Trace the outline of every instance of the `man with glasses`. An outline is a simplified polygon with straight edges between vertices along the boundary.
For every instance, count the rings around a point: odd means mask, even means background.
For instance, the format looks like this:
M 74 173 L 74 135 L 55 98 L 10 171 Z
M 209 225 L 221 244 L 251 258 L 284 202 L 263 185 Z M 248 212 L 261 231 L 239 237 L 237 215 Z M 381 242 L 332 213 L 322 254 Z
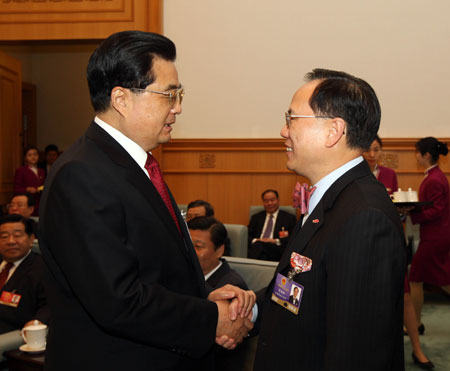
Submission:
M 365 81 L 343 72 L 316 69 L 306 76 L 308 82 L 296 92 L 286 115 L 286 124 L 281 131 L 287 153 L 287 168 L 308 178 L 313 186 L 312 190 L 304 189 L 304 196 L 311 191 L 309 201 L 278 266 L 274 279 L 257 300 L 263 309 L 257 325 L 261 327 L 255 365 L 255 371 L 272 370 L 404 370 L 402 319 L 403 307 L 403 283 L 405 268 L 404 236 L 397 212 L 384 188 L 373 176 L 362 155 L 374 139 L 379 127 L 381 111 L 375 92 Z M 297 308 L 289 304 L 289 289 L 295 285 L 302 291 Z M 296 357 L 285 356 L 296 353 Z
M 0 218 L 0 256 L 3 260 L 0 264 L 0 334 L 22 328 L 27 325 L 43 323 L 49 324 L 50 315 L 43 283 L 44 267 L 41 256 L 31 251 L 34 238 L 32 221 L 17 214 L 12 214 Z
M 247 318 L 254 304 L 254 293 L 228 286 L 207 295 L 203 275 L 185 224 L 151 151 L 171 139 L 171 131 L 179 114 L 184 93 L 174 64 L 176 52 L 174 43 L 162 35 L 137 31 L 124 31 L 112 35 L 101 43 L 90 58 L 87 73 L 90 97 L 97 116 L 84 135 L 64 153 L 54 165 L 45 186 L 40 217 L 41 231 L 40 246 L 50 273 L 48 277 L 49 299 L 54 319 L 48 333 L 46 356 L 46 370 L 179 370 L 211 370 L 211 351 L 215 340 L 226 347 L 234 347 L 236 341 L 241 341 L 252 325 Z M 232 304 L 220 299 L 234 297 L 240 299 Z
M 30 194 L 26 193 L 21 193 L 13 196 L 10 201 L 7 205 L 8 214 L 19 214 L 26 218 L 31 218 L 35 207 L 35 201 L 34 197 Z

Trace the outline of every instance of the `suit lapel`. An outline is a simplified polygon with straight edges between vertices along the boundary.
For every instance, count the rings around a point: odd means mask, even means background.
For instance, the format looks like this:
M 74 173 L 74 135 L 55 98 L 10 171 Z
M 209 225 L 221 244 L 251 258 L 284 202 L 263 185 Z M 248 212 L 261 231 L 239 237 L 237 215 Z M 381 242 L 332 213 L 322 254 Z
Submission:
M 171 237 L 175 239 L 183 255 L 191 261 L 191 257 L 186 248 L 186 246 L 164 202 L 155 187 L 136 162 L 121 145 L 114 140 L 109 134 L 96 124 L 92 123 L 88 129 L 86 135 L 95 142 L 106 155 L 118 166 L 124 169 L 127 181 L 135 187 L 139 192 L 148 202 L 155 211 L 166 226 Z M 176 214 L 179 213 L 176 204 L 174 207 Z
M 303 226 L 301 226 L 302 219 L 297 223 L 293 237 L 289 242 L 278 267 L 277 272 L 283 271 L 286 267 L 290 266 L 290 257 L 292 252 L 302 253 L 315 234 L 317 233 L 325 222 L 325 214 L 333 205 L 335 201 L 344 188 L 356 179 L 371 174 L 370 170 L 366 162 L 363 161 L 351 169 L 338 178 L 325 193 L 320 201 L 317 205 L 312 213 L 308 218 Z
M 33 253 L 34 252 L 30 252 L 30 253 L 21 263 L 16 269 L 8 281 L 6 282 L 1 291 L 12 291 L 16 289 L 17 281 L 21 278 L 19 277 L 23 277 L 28 270 L 31 265 L 34 258 Z

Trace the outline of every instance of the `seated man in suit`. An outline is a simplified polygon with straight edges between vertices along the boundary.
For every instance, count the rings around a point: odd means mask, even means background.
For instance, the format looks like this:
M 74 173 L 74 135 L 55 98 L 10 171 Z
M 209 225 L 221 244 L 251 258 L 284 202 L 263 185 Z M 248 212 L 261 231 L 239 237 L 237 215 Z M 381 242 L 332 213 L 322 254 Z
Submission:
M 248 289 L 247 285 L 243 279 L 236 271 L 232 270 L 226 260 L 222 258 L 224 251 L 224 246 L 227 239 L 227 230 L 221 222 L 210 216 L 198 216 L 188 221 L 188 228 L 205 278 L 207 291 L 211 291 L 227 284 L 231 284 L 246 290 Z M 246 341 L 231 352 L 216 345 L 215 348 L 215 371 L 234 371 L 242 369 L 244 363 L 249 353 L 250 344 Z
M 190 202 L 187 207 L 186 221 L 188 221 L 196 217 L 201 216 L 213 217 L 214 215 L 214 209 L 210 203 L 206 201 L 202 200 L 196 200 L 191 202 Z
M 34 238 L 32 220 L 26 219 L 22 215 L 14 214 L 5 216 L 0 219 L 0 254 L 3 260 L 0 266 L 0 333 L 16 330 L 33 323 L 49 323 L 49 311 L 42 281 L 44 266 L 40 255 L 30 251 Z
M 264 260 L 279 261 L 286 246 L 290 235 L 296 223 L 295 216 L 279 209 L 279 196 L 277 190 L 268 189 L 263 192 L 261 196 L 263 201 L 264 210 L 252 216 L 248 228 L 248 236 L 249 240 L 248 253 L 249 258 Z
M 219 288 L 227 284 L 231 284 L 246 290 L 248 289 L 246 284 L 242 277 L 235 271 L 230 268 L 226 260 L 221 257 L 224 253 L 225 244 L 227 237 L 227 231 L 223 224 L 219 221 L 212 217 L 200 216 L 189 220 L 188 225 L 189 231 L 205 278 L 207 289 L 211 291 L 214 289 Z

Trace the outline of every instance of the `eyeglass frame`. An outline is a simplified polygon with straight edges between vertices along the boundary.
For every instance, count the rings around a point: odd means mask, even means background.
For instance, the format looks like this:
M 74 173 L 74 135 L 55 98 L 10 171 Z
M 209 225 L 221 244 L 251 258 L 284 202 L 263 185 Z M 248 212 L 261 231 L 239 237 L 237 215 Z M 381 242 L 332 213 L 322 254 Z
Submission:
M 172 90 L 176 90 L 175 97 L 174 96 L 172 92 L 166 92 L 136 88 L 129 88 L 129 90 L 153 93 L 165 96 L 169 100 L 169 104 L 172 108 L 173 107 L 177 104 L 176 103 L 178 99 L 180 105 L 181 105 L 183 98 L 185 94 L 185 91 L 183 85 L 178 88 Z
M 285 112 L 286 127 L 290 128 L 292 118 L 309 118 L 328 119 L 333 119 L 336 117 L 328 116 L 323 116 L 305 115 L 298 115 L 290 114 L 289 112 Z

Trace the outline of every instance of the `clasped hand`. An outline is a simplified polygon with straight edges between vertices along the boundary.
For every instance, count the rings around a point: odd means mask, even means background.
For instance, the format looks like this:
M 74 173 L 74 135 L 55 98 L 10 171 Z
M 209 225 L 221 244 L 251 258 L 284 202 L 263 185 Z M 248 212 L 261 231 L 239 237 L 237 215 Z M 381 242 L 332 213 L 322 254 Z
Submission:
M 208 297 L 209 300 L 216 302 L 218 309 L 219 315 L 216 332 L 216 343 L 227 349 L 233 349 L 247 336 L 249 331 L 254 327 L 251 321 L 252 315 L 252 309 L 256 300 L 256 296 L 254 292 L 250 290 L 246 291 L 231 285 L 226 285 L 210 293 Z

